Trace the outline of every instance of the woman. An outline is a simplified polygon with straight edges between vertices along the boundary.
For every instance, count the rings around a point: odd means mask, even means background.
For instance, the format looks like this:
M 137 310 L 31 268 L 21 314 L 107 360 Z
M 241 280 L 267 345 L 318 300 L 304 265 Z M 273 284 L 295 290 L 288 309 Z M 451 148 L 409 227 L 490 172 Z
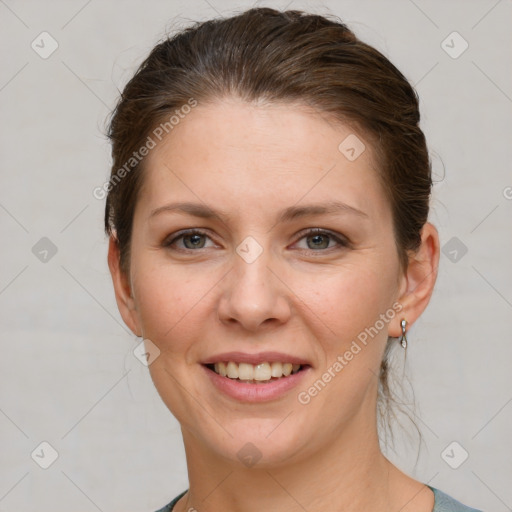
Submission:
M 189 487 L 161 511 L 281 511 L 358 510 L 417 512 L 474 510 L 403 473 L 384 456 L 379 446 L 377 410 L 390 399 L 387 382 L 388 352 L 396 345 L 406 351 L 408 329 L 426 309 L 436 281 L 440 242 L 435 227 L 427 221 L 432 180 L 425 138 L 420 128 L 417 95 L 401 73 L 378 51 L 362 42 L 341 22 L 299 12 L 257 8 L 227 19 L 198 24 L 156 46 L 125 88 L 110 123 L 113 164 L 106 205 L 105 228 L 110 238 L 108 259 L 120 314 L 133 332 L 143 338 L 151 376 L 160 396 L 181 425 L 188 466 Z

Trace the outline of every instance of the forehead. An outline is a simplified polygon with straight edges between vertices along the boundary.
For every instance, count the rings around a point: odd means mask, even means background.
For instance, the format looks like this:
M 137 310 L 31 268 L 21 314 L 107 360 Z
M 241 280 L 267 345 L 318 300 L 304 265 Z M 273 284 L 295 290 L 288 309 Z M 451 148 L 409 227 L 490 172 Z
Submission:
M 198 105 L 179 121 L 146 157 L 143 192 L 140 197 L 141 209 L 147 209 L 174 199 L 200 201 L 210 205 L 233 209 L 239 213 L 251 211 L 260 215 L 262 210 L 302 201 L 343 200 L 349 204 L 370 214 L 379 215 L 386 204 L 374 166 L 372 150 L 363 134 L 308 107 L 290 104 L 255 105 L 232 99 Z

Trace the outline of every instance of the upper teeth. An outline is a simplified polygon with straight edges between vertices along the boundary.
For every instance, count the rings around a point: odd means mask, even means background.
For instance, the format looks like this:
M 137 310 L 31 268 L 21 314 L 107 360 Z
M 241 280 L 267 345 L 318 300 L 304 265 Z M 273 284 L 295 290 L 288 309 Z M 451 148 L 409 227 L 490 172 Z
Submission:
M 287 376 L 298 371 L 301 365 L 297 364 L 276 362 L 265 362 L 255 365 L 247 363 L 238 363 L 230 361 L 228 362 L 219 362 L 214 365 L 215 372 L 223 376 L 234 379 L 247 380 L 256 380 L 260 381 L 269 380 L 273 377 L 278 377 Z

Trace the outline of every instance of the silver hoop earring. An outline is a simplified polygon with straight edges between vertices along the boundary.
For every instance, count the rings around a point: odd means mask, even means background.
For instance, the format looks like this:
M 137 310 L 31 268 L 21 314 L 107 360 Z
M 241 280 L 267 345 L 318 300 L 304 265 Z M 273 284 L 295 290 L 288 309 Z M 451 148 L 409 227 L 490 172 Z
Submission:
M 401 320 L 401 325 L 402 333 L 399 341 L 401 345 L 405 350 L 407 347 L 408 342 L 406 336 L 406 327 L 407 321 L 404 319 Z

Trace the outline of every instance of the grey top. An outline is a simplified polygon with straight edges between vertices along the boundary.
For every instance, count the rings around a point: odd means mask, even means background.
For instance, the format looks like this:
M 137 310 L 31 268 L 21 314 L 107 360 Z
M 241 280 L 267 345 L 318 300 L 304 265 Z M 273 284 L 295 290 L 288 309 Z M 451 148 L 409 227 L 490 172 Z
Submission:
M 469 507 L 463 504 L 439 490 L 430 486 L 427 486 L 433 491 L 435 499 L 435 504 L 432 512 L 482 512 L 482 511 Z M 156 512 L 171 512 L 178 501 L 188 490 L 188 489 L 175 498 L 167 505 Z

